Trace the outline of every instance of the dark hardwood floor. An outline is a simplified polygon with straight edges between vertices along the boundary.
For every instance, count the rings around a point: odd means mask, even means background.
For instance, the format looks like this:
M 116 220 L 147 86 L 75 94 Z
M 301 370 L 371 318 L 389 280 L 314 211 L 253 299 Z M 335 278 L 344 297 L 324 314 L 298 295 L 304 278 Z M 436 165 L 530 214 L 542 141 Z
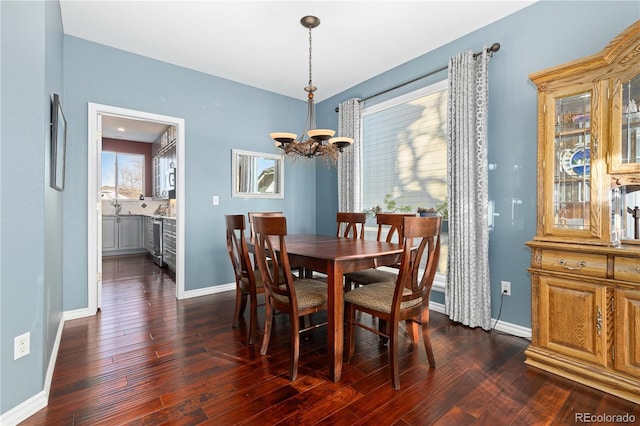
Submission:
M 523 352 L 529 342 L 521 338 L 469 328 L 451 322 L 442 314 L 432 313 L 432 337 L 437 367 L 430 369 L 422 346 L 401 345 L 401 391 L 392 390 L 387 363 L 387 348 L 379 346 L 377 335 L 357 329 L 356 355 L 351 364 L 345 364 L 340 383 L 329 382 L 326 360 L 326 329 L 313 330 L 301 343 L 299 378 L 294 382 L 288 381 L 289 347 L 287 317 L 277 315 L 268 356 L 259 356 L 259 348 L 246 345 L 248 318 L 237 331 L 231 328 L 235 293 L 228 292 L 180 301 L 175 300 L 175 285 L 172 275 L 154 265 L 146 256 L 104 257 L 103 308 L 95 317 L 69 321 L 65 324 L 50 392 L 49 405 L 22 423 L 26 425 L 162 425 L 230 425 L 234 424 L 277 425 L 319 424 L 334 425 L 456 425 L 479 424 L 496 425 L 581 424 L 576 414 L 604 415 L 631 414 L 640 422 L 640 406 L 525 365 Z M 264 307 L 259 307 L 259 315 L 264 315 Z

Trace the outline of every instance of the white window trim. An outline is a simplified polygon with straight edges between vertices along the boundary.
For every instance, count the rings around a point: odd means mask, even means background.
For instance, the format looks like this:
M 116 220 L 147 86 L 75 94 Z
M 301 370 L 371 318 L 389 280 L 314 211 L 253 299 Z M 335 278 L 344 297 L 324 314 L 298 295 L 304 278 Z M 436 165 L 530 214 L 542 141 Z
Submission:
M 385 109 L 393 107 L 443 90 L 448 89 L 448 78 L 444 80 L 416 90 L 370 106 L 366 106 L 366 101 L 361 113 L 361 133 L 363 130 L 363 117 L 376 113 Z M 444 294 L 446 290 L 447 279 L 446 274 L 436 272 L 432 288 L 432 291 L 439 292 Z M 398 272 L 396 268 L 380 267 L 380 269 L 396 273 Z
M 448 80 L 444 80 L 414 91 L 367 107 L 365 100 L 365 106 L 362 110 L 361 116 L 363 117 L 407 102 L 444 90 L 448 88 Z

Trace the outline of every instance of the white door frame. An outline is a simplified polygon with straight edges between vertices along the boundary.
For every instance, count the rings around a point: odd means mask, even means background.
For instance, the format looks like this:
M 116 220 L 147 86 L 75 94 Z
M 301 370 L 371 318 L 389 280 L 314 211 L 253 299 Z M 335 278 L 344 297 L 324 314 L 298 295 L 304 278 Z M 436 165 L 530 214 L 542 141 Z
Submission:
M 101 221 L 102 217 L 100 191 L 100 166 L 102 149 L 101 144 L 101 121 L 103 115 L 116 116 L 125 118 L 164 123 L 170 125 L 176 126 L 177 134 L 176 144 L 177 168 L 176 206 L 177 210 L 176 225 L 177 236 L 176 243 L 177 256 L 176 263 L 176 299 L 184 299 L 184 279 L 185 275 L 184 261 L 185 185 L 185 119 L 92 103 L 88 103 L 88 309 L 91 314 L 95 314 L 101 305 L 102 276 Z

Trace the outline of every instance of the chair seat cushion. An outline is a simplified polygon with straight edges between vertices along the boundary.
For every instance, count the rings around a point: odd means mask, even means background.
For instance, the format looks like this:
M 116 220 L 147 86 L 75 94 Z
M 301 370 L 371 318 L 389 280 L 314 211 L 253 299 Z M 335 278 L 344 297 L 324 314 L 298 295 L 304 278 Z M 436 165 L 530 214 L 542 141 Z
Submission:
M 298 309 L 304 309 L 325 304 L 328 300 L 327 291 L 327 286 L 324 282 L 312 279 L 296 279 L 294 282 L 295 290 L 298 303 Z M 275 298 L 285 303 L 288 303 L 288 298 L 280 295 L 274 295 Z
M 389 314 L 391 313 L 391 306 L 395 289 L 395 283 L 383 282 L 379 282 L 360 287 L 348 292 L 344 296 L 344 300 L 349 303 Z M 421 298 L 405 302 L 401 302 L 401 309 L 407 309 L 423 303 Z M 404 294 L 410 293 L 409 289 L 404 289 Z
M 345 278 L 355 283 L 362 284 L 368 284 L 380 282 L 395 282 L 397 280 L 398 274 L 392 272 L 384 271 L 377 269 L 368 269 L 368 270 L 353 272 L 345 274 Z

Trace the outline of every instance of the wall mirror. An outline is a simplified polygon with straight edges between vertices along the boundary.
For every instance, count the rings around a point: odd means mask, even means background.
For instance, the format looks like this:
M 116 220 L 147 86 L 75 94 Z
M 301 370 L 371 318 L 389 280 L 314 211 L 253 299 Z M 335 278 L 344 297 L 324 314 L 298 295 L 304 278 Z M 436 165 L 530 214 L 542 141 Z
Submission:
M 282 155 L 264 153 L 232 149 L 232 197 L 237 198 L 284 198 L 284 161 Z

